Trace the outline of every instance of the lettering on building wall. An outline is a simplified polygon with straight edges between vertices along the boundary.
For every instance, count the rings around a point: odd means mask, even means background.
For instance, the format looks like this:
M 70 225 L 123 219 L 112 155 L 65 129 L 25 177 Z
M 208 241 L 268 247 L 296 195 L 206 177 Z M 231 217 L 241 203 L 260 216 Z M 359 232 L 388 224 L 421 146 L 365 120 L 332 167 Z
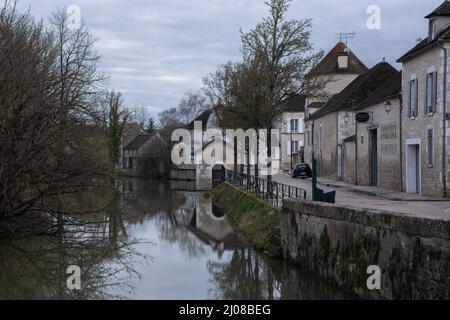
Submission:
M 386 126 L 381 128 L 380 136 L 381 144 L 381 155 L 384 156 L 394 156 L 398 154 L 398 132 L 397 125 L 389 125 L 391 126 Z

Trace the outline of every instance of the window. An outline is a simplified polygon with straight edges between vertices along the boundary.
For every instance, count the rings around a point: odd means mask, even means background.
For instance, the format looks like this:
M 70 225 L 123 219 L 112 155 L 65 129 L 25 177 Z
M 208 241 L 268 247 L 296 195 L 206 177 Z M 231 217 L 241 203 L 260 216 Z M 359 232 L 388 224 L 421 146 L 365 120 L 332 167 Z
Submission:
M 436 21 L 435 19 L 431 19 L 429 22 L 429 41 L 431 41 L 435 39 L 436 31 Z
M 409 116 L 410 118 L 417 117 L 418 115 L 418 83 L 417 79 L 414 79 L 409 82 L 409 106 L 408 110 Z
M 311 133 L 308 129 L 308 131 L 306 131 L 306 142 L 308 146 L 311 145 Z
M 292 119 L 290 122 L 291 133 L 298 133 L 299 131 L 299 120 L 297 119 Z
M 433 129 L 428 129 L 427 133 L 428 145 L 428 161 L 427 159 L 428 165 L 429 167 L 433 166 L 434 160 L 434 152 L 433 133 Z
M 299 141 L 291 141 L 291 154 L 296 154 L 298 153 L 300 149 L 299 148 Z
M 437 96 L 437 74 L 438 73 L 435 72 L 427 74 L 426 80 L 425 93 L 425 106 L 424 110 L 425 114 L 429 114 L 434 113 L 436 112 Z

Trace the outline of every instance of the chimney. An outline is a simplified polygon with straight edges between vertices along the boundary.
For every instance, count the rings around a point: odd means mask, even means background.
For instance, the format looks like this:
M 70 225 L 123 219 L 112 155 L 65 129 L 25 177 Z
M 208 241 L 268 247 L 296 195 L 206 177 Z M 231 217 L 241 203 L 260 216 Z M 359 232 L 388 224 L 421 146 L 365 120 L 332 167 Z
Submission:
M 349 64 L 349 53 L 347 48 L 344 52 L 339 53 L 338 58 L 338 68 L 341 69 L 347 69 Z

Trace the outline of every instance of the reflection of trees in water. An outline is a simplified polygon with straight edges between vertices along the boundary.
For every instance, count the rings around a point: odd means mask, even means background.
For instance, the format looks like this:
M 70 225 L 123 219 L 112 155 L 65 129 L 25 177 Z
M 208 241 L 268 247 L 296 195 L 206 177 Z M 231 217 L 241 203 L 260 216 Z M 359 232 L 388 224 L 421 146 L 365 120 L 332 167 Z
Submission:
M 139 276 L 132 267 L 139 255 L 135 250 L 136 240 L 128 238 L 121 216 L 120 207 L 116 201 L 110 206 L 108 210 L 101 213 L 82 216 L 75 216 L 59 214 L 55 216 L 56 229 L 53 235 L 37 236 L 25 239 L 0 242 L 0 299 L 97 299 L 120 298 L 118 292 L 129 292 L 133 290 L 131 283 L 133 279 Z M 78 265 L 81 269 L 82 290 L 78 291 L 72 291 L 67 289 L 66 281 L 69 276 L 66 271 L 69 265 Z
M 195 207 L 196 194 L 188 192 L 170 190 L 170 185 L 161 182 L 148 180 L 139 180 L 127 180 L 121 183 L 129 190 L 132 189 L 132 192 L 123 191 L 124 199 L 123 204 L 126 220 L 133 219 L 135 223 L 137 219 L 142 223 L 144 219 L 152 219 L 159 233 L 159 237 L 165 245 L 176 245 L 185 253 L 187 258 L 197 258 L 205 255 L 206 253 L 204 244 L 188 229 L 194 213 Z M 130 189 L 130 183 L 133 183 Z
M 296 300 L 354 299 L 354 297 L 345 293 L 338 289 L 297 267 L 285 261 L 276 261 L 262 258 L 250 250 L 235 250 L 230 261 L 225 263 L 208 262 L 208 269 L 211 275 L 211 281 L 214 287 L 210 291 L 211 296 L 216 299 L 237 300 L 271 300 L 275 299 Z
M 214 286 L 210 293 L 212 298 L 230 300 L 258 300 L 273 299 L 278 296 L 277 284 L 274 280 L 274 276 L 270 268 L 268 268 L 264 260 L 249 249 L 241 249 L 233 251 L 231 260 L 226 263 L 208 262 L 208 269 L 211 275 L 211 281 Z

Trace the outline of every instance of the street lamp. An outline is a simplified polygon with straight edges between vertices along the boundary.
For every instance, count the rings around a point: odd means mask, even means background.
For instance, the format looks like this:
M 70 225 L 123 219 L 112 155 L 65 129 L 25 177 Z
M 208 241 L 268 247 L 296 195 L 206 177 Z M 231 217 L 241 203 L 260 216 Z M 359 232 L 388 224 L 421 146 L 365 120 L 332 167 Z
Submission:
M 350 117 L 348 113 L 347 111 L 344 117 L 344 122 L 347 123 L 350 121 Z
M 385 110 L 388 115 L 390 113 L 392 108 L 392 104 L 390 100 L 388 98 L 385 103 Z

